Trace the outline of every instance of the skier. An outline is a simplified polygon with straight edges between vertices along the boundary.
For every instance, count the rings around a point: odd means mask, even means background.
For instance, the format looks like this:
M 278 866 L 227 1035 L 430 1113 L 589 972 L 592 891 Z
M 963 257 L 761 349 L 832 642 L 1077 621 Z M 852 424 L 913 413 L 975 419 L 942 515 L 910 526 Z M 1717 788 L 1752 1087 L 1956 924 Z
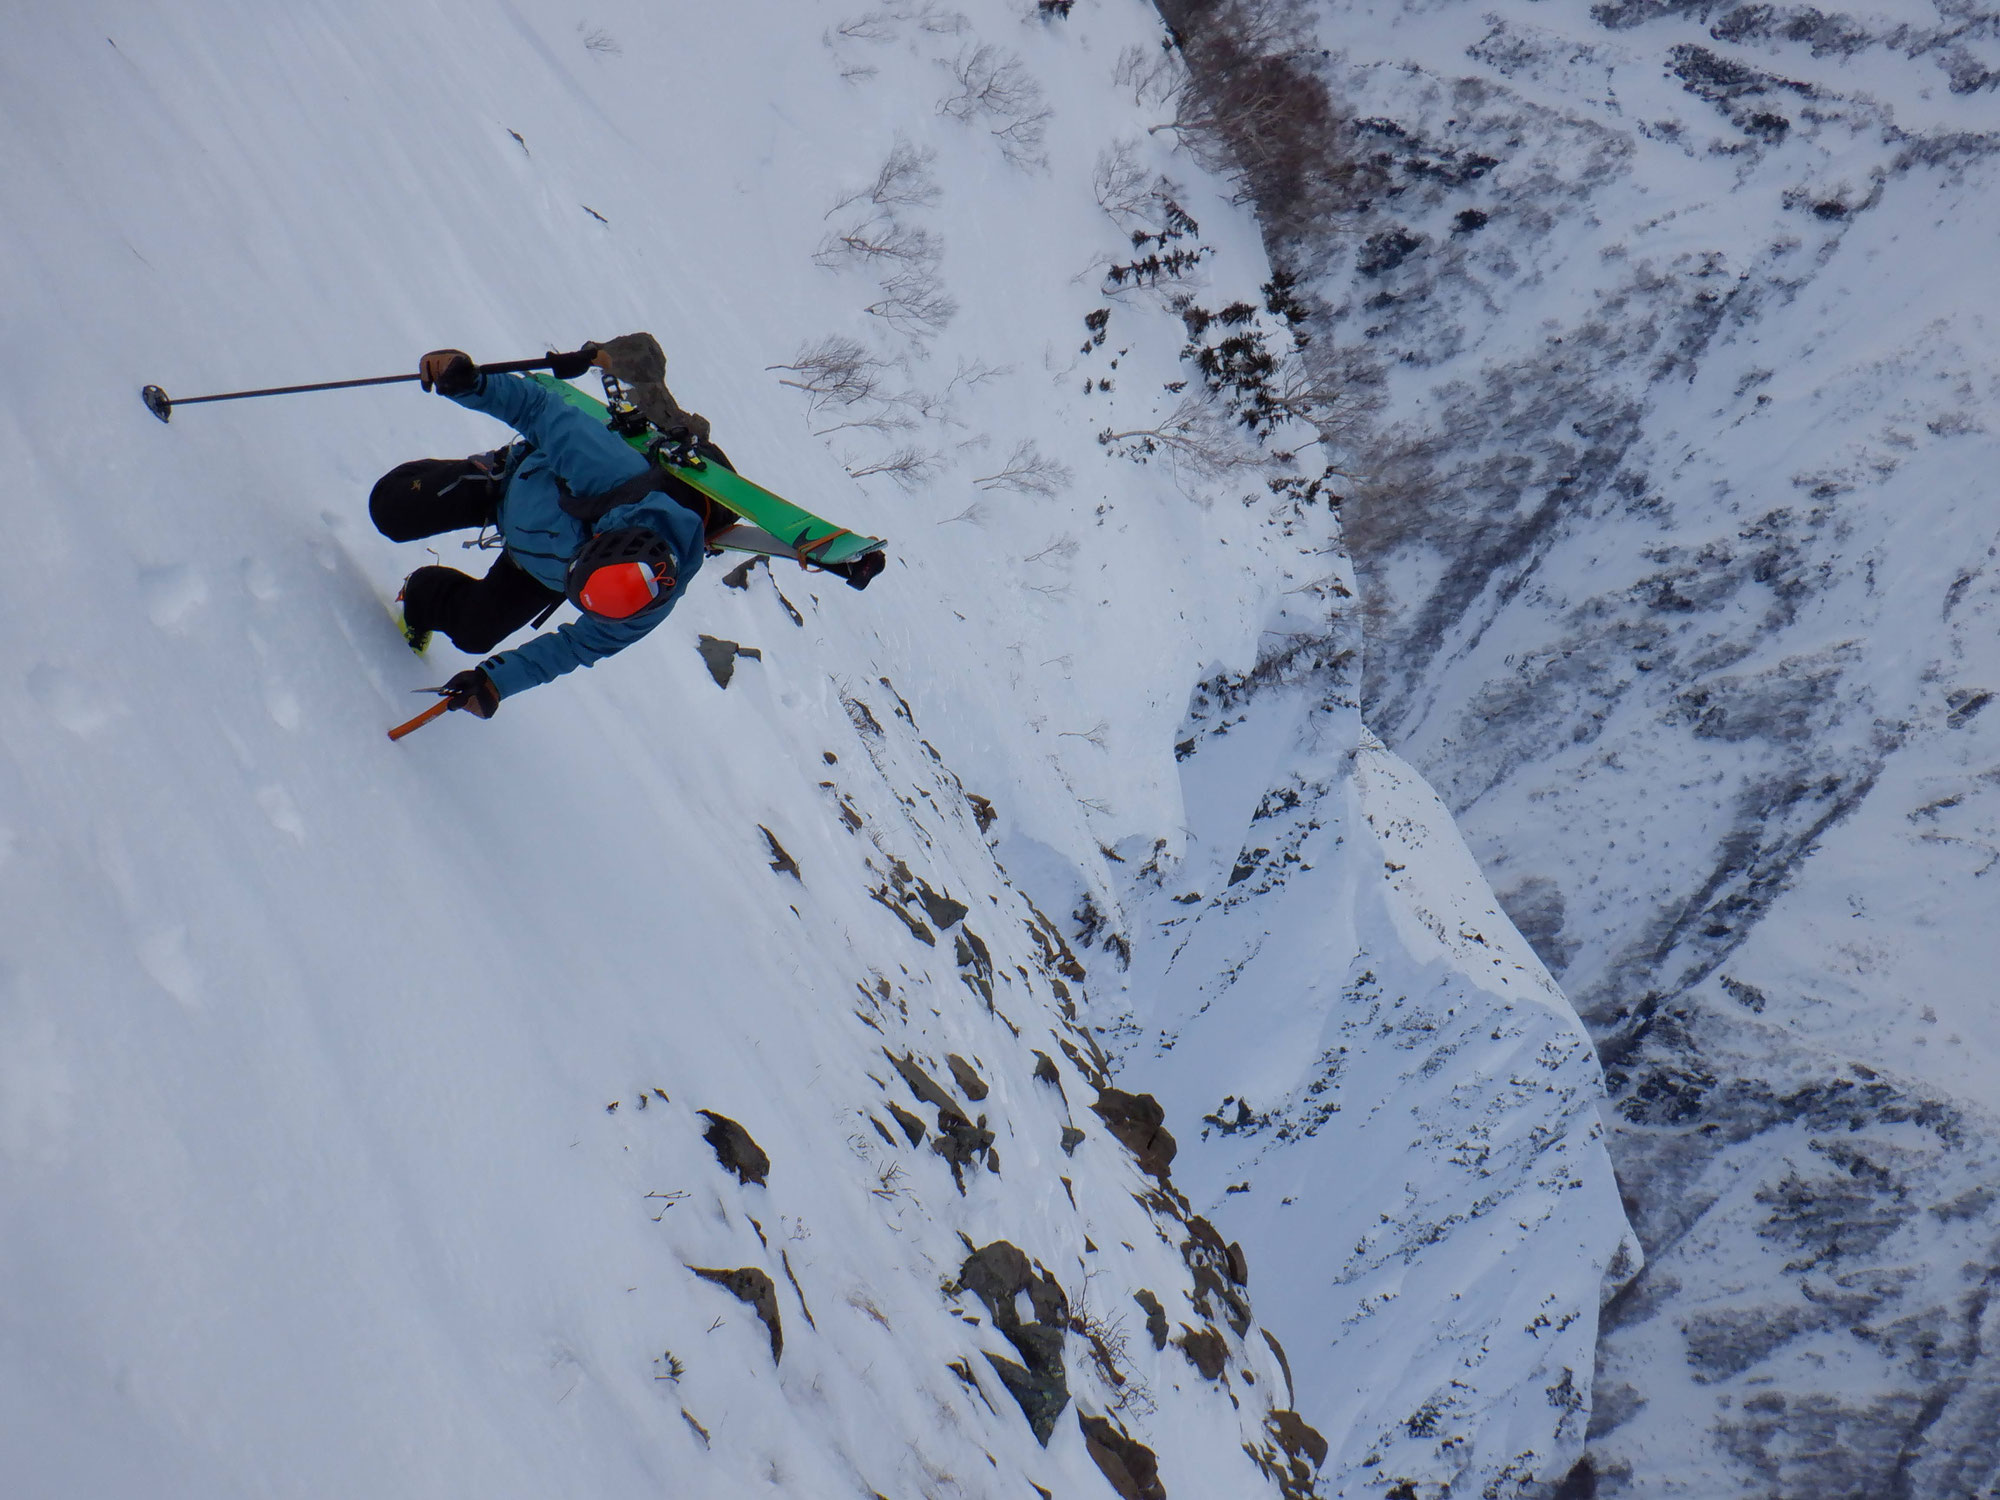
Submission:
M 419 367 L 423 387 L 509 424 L 525 441 L 463 460 L 421 459 L 402 464 L 377 481 L 370 498 L 370 516 L 380 533 L 399 542 L 477 527 L 484 545 L 502 549 L 483 579 L 441 565 L 420 568 L 406 578 L 401 597 L 406 635 L 420 651 L 436 630 L 468 654 L 486 653 L 527 623 L 542 624 L 566 598 L 582 617 L 456 674 L 441 689 L 451 706 L 490 719 L 502 699 L 618 652 L 650 632 L 673 608 L 702 563 L 707 536 L 737 522 L 737 515 L 705 502 L 706 516 L 667 494 L 658 468 L 615 433 L 522 375 L 484 373 L 460 350 L 425 353 Z M 573 379 L 606 360 L 596 344 L 551 359 L 557 378 Z M 695 414 L 678 412 L 701 451 L 727 467 L 727 458 L 708 442 L 708 423 Z

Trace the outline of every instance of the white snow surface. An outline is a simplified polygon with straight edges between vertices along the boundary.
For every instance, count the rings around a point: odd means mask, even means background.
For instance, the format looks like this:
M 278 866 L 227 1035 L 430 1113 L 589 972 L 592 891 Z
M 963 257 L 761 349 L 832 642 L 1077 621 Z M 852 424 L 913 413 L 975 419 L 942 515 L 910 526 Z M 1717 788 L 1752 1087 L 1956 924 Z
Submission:
M 1104 267 L 1130 245 L 1091 191 L 1100 151 L 1124 138 L 1200 222 L 1216 297 L 1249 296 L 1268 274 L 1253 221 L 1110 83 L 1122 47 L 1158 45 L 1158 19 L 1135 0 L 1088 1 L 1054 24 L 1016 3 L 857 5 L 205 3 L 16 8 L 0 58 L 0 483 L 13 540 L 0 716 L 0 1480 L 7 1496 L 1009 1495 L 1109 1493 L 1077 1418 L 1105 1416 L 1157 1454 L 1166 1495 L 1513 1493 L 1562 1473 L 1581 1446 L 1600 1284 L 1636 1265 L 1592 1107 L 1600 1077 L 1579 1022 L 1495 904 L 1435 796 L 1360 725 L 1341 610 L 1353 591 L 1328 512 L 1106 453 L 1098 430 L 1143 425 L 1180 369 L 1181 327 L 1155 297 L 1114 298 L 1109 345 L 1079 366 Z M 891 566 L 866 594 L 784 568 L 728 589 L 713 562 L 663 627 L 614 661 L 391 745 L 383 734 L 463 659 L 404 650 L 383 603 L 426 554 L 369 526 L 368 487 L 398 461 L 493 447 L 503 431 L 410 385 L 183 408 L 162 428 L 136 399 L 393 372 L 436 345 L 505 360 L 644 328 L 667 344 L 672 384 L 754 479 L 891 544 Z M 814 263 L 899 139 L 927 153 L 936 189 L 892 214 L 931 235 L 956 316 L 931 333 L 863 311 L 884 295 L 868 266 Z M 984 1356 L 1017 1357 L 959 1275 L 969 1247 L 1016 1243 L 1067 1293 L 1069 1401 L 1044 1448 Z M 1158 1094 L 1183 1151 L 1162 1191 L 1092 1113 L 1103 1028 L 1121 1089 Z M 828 333 L 864 341 L 893 400 L 813 405 L 775 369 Z M 884 1054 L 910 1057 L 995 1139 L 963 1172 L 903 1135 L 888 1104 L 937 1123 Z M 1200 1213 L 1246 1249 L 1256 1324 L 1203 1296 Z M 985 45 L 1039 90 L 999 114 L 941 108 Z M 1220 1382 L 1147 1335 L 1135 1291 L 1156 1293 L 1177 1336 L 1215 1322 L 1227 1359 Z M 770 1155 L 767 1183 L 738 1183 L 703 1142 L 704 1109 L 738 1120 Z M 776 1288 L 782 1357 L 749 1307 L 690 1269 L 759 1268 Z M 1069 472 L 1054 495 L 992 484 L 1026 440 Z M 704 633 L 755 649 L 720 690 L 695 649 Z M 907 445 L 930 456 L 922 483 L 851 476 Z M 1227 1095 L 1269 1117 L 1246 1134 L 1202 1125 Z M 1131 953 L 1068 953 L 1105 912 Z M 1332 1450 L 1282 1452 L 1294 1407 Z M 1210 712 L 1242 687 L 1240 733 Z

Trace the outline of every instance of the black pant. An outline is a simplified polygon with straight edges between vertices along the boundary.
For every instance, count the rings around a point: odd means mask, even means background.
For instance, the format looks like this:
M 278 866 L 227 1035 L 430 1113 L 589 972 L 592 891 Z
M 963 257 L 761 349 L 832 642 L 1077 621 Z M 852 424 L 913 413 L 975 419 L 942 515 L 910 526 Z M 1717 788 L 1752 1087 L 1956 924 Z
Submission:
M 406 580 L 403 596 L 405 619 L 411 629 L 443 632 L 460 651 L 481 656 L 565 596 L 539 583 L 503 551 L 482 579 L 442 566 L 421 567 Z M 407 541 L 451 531 L 481 528 L 493 524 L 504 487 L 481 459 L 424 459 L 402 464 L 377 481 L 370 498 L 370 516 L 380 532 L 394 541 Z

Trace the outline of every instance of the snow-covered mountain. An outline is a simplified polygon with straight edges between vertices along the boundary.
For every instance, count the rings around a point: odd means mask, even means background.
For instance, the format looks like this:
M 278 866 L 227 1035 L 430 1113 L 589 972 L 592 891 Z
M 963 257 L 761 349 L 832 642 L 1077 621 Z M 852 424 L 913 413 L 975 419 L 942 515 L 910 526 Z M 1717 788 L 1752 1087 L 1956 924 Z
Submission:
M 1509 912 L 1594 1028 L 1615 1102 L 1613 1155 L 1650 1263 L 1607 1321 L 1590 1455 L 1598 1494 L 1848 1496 L 1988 1494 L 2000 1476 L 2000 1421 L 1988 1302 L 2000 1224 L 1995 1208 L 1995 775 L 1994 408 L 2000 392 L 1993 249 L 2000 231 L 2000 17 L 1979 5 L 1882 4 L 1855 10 L 1698 3 L 1326 4 L 1314 8 L 1347 153 L 1364 167 L 1366 207 L 1316 249 L 1330 337 L 1370 355 L 1383 405 L 1343 515 L 1371 609 L 1364 715 L 1438 789 Z
M 1354 585 L 1331 508 L 1200 393 L 1175 293 L 1278 335 L 1257 223 L 1132 94 L 1130 59 L 1159 53 L 1159 18 L 1137 1 L 670 4 L 43 6 L 13 15 L 0 61 L 1 480 L 13 542 L 0 713 L 0 1463 L 7 1495 L 995 1495 L 1518 1494 L 1565 1474 L 1583 1445 L 1600 1290 L 1637 1269 L 1594 1108 L 1600 1078 L 1582 1027 L 1500 910 L 1437 798 L 1361 724 Z M 407 369 L 430 346 L 512 359 L 645 328 L 668 346 L 671 383 L 753 478 L 892 543 L 893 563 L 864 595 L 798 570 L 708 565 L 673 618 L 619 659 L 392 744 L 383 735 L 462 660 L 405 651 L 383 602 L 427 553 L 371 531 L 368 487 L 398 461 L 489 449 L 504 433 L 411 386 L 183 408 L 162 428 L 136 400 L 145 381 L 182 396 Z

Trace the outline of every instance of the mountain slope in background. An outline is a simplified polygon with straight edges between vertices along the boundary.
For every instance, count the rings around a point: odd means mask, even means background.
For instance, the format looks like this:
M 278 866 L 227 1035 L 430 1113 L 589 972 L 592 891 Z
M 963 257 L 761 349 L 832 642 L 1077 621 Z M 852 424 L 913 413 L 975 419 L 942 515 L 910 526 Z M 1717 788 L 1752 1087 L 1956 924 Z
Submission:
M 1326 828 L 1285 825 L 1314 867 L 1214 1075 L 1129 1055 L 1115 1078 L 1097 1032 L 1127 1013 L 1099 946 L 1089 981 L 1064 909 L 1085 895 L 1160 923 L 1181 884 L 1132 887 L 1130 849 L 1218 900 L 1144 1025 L 1173 1028 L 1255 919 L 1213 879 L 1256 799 L 1213 778 L 1222 726 L 1188 729 L 1218 682 L 1266 673 L 1267 630 L 1340 638 L 1336 526 L 1325 507 L 1099 441 L 1172 412 L 1184 329 L 1158 297 L 1112 279 L 1144 214 L 1199 227 L 1205 293 L 1249 297 L 1268 275 L 1253 225 L 1111 85 L 1122 52 L 1158 45 L 1156 17 L 1112 0 L 1055 21 L 1007 4 L 806 7 L 741 5 L 66 7 L 17 18 L 0 64 L 0 267 L 9 285 L 0 461 L 15 545 L 0 688 L 0 1407 L 0 1466 L 19 1495 L 688 1494 L 1322 1494 L 1526 1483 L 1566 1468 L 1580 1445 L 1596 1299 L 1607 1262 L 1630 1270 L 1579 1027 L 1497 914 L 1419 782 L 1362 736 L 1342 665 L 1258 697 L 1267 786 L 1311 785 Z M 794 571 L 705 569 L 675 617 L 620 659 L 390 745 L 382 735 L 460 660 L 405 652 L 383 603 L 426 552 L 372 534 L 366 491 L 400 460 L 492 447 L 494 424 L 406 388 L 184 409 L 162 429 L 135 399 L 143 381 L 183 394 L 392 370 L 439 344 L 506 359 L 645 327 L 669 347 L 673 387 L 758 481 L 893 540 L 892 566 L 865 596 Z M 1252 1098 L 1277 1108 L 1306 1032 L 1349 1047 L 1348 1076 L 1295 1086 L 1352 1103 L 1329 1135 L 1382 1157 L 1354 1182 L 1301 1155 L 1301 1219 L 1210 1220 L 1223 1158 L 1190 1145 L 1176 1179 L 1152 1090 L 1188 1142 L 1296 995 Z M 1377 1215 L 1334 1303 L 1299 1263 Z
M 1316 8 L 1350 147 L 1378 175 L 1375 202 L 1318 282 L 1337 338 L 1375 352 L 1390 420 L 1344 519 L 1376 615 L 1363 703 L 1372 725 L 1436 785 L 1507 908 L 1593 1026 L 1616 1103 L 1615 1159 L 1650 1265 L 1608 1319 L 1592 1453 L 1603 1494 L 1985 1494 L 2000 1447 L 1988 1294 L 2000 1226 L 1993 1207 L 1995 818 L 1993 420 L 2000 379 L 1994 344 L 1996 17 L 1978 6 L 1887 5 L 1862 9 L 1561 1 L 1506 15 L 1476 5 L 1327 4 Z

